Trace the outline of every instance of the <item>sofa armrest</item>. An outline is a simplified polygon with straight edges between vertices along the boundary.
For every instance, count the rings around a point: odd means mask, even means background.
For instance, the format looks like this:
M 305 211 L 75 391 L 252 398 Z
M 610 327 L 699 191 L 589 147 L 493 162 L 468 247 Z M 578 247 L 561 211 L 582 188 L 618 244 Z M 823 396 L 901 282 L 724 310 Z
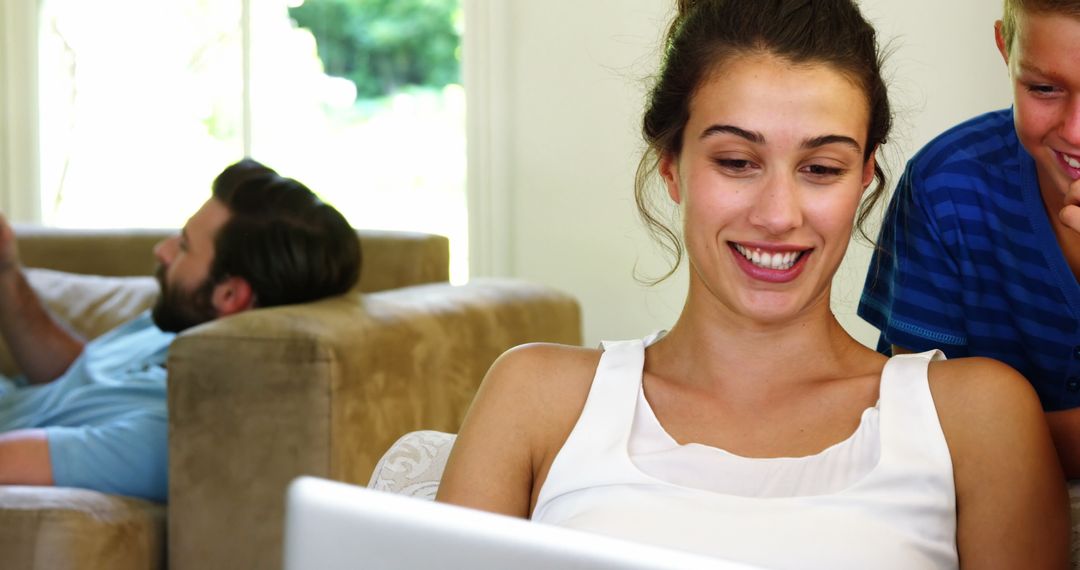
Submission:
M 580 315 L 576 300 L 545 287 L 512 280 L 487 280 L 456 287 L 446 284 L 424 285 L 365 295 L 350 295 L 309 304 L 252 311 L 202 325 L 179 336 L 171 348 L 169 360 L 170 466 L 169 546 L 170 568 L 280 568 L 284 492 L 291 479 L 306 474 L 364 485 L 379 457 L 404 433 L 422 429 L 456 432 L 484 373 L 498 355 L 515 345 L 535 341 L 581 344 Z

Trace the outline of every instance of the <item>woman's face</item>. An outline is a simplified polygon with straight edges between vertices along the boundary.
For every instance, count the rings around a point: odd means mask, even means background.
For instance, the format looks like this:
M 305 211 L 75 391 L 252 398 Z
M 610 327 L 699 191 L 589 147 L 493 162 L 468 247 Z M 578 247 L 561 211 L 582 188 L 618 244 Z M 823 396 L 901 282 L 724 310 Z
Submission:
M 710 294 L 733 312 L 764 322 L 784 321 L 824 302 L 826 308 L 831 280 L 845 252 L 862 192 L 873 179 L 874 159 L 863 162 L 870 111 L 863 91 L 834 68 L 821 64 L 796 64 L 768 54 L 734 58 L 711 75 L 693 96 L 680 155 L 665 157 L 659 165 L 671 198 L 681 205 L 686 245 L 691 268 L 691 295 Z

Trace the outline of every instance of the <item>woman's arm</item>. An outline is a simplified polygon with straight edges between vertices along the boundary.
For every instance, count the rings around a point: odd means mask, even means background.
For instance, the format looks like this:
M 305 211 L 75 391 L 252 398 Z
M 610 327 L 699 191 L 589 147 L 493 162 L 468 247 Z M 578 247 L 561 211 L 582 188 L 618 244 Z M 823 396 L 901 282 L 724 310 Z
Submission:
M 1080 407 L 1071 409 L 1044 413 L 1050 429 L 1058 455 L 1067 478 L 1080 478 Z
M 461 427 L 442 478 L 436 500 L 503 514 L 525 518 L 530 515 L 534 499 L 552 461 L 573 427 L 584 405 L 599 355 L 597 351 L 555 345 L 533 344 L 511 349 L 495 362 L 486 376 Z
M 996 361 L 979 357 L 932 363 L 930 372 L 931 388 L 953 461 L 957 500 L 957 543 L 962 568 L 1067 568 L 1069 563 L 1070 520 L 1064 478 L 1039 401 L 1029 383 L 1013 369 Z

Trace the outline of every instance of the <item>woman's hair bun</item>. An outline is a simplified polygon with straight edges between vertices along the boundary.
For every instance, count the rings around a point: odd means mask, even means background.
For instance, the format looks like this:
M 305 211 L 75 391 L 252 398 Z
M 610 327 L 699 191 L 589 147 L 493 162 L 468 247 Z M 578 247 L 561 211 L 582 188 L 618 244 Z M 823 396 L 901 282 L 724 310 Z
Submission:
M 685 17 L 690 11 L 694 6 L 698 4 L 700 0 L 676 0 L 677 8 L 677 17 L 681 19 Z

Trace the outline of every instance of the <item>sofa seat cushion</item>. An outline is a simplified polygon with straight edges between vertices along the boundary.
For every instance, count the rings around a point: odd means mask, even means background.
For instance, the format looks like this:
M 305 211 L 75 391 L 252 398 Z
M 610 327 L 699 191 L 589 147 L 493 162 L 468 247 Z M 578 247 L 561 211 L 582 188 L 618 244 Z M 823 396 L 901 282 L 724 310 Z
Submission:
M 0 550 L 3 568 L 12 570 L 71 569 L 155 570 L 164 568 L 165 518 L 166 509 L 163 505 L 137 499 L 110 495 L 88 490 L 57 487 L 0 486 Z

